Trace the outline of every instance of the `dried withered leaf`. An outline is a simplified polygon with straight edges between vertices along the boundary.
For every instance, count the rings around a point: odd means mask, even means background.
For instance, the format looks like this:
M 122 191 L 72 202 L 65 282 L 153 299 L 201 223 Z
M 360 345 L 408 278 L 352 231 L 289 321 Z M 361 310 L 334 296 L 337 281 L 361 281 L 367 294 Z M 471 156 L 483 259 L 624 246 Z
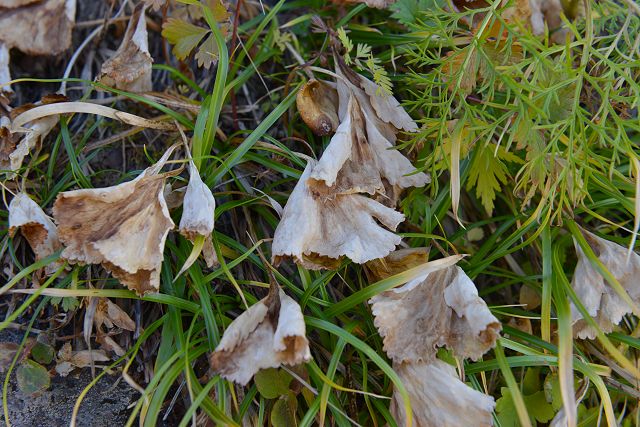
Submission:
M 289 198 L 284 210 L 282 218 L 275 232 L 272 248 L 272 257 L 277 265 L 283 258 L 290 257 L 307 269 L 336 268 L 344 255 L 357 263 L 361 263 L 386 256 L 390 252 L 400 243 L 401 238 L 380 225 L 393 230 L 404 220 L 404 215 L 365 196 L 354 194 L 338 195 L 329 197 L 313 193 L 307 181 L 317 163 L 310 159 L 304 172 Z
M 251 307 L 232 322 L 226 330 L 214 353 L 210 354 L 210 363 L 213 370 L 226 379 L 245 385 L 261 369 L 276 368 L 282 365 L 295 365 L 307 362 L 311 359 L 308 341 L 305 335 L 305 325 L 300 306 L 281 290 L 277 290 Z
M 429 248 L 408 248 L 406 249 L 400 249 L 392 252 L 384 258 L 375 259 L 365 264 L 367 275 L 370 281 L 375 282 L 400 273 L 428 262 Z
M 55 225 L 38 204 L 33 201 L 26 193 L 19 193 L 11 201 L 9 207 L 9 235 L 13 237 L 19 228 L 21 233 L 26 239 L 34 252 L 37 260 L 43 259 L 59 250 L 62 247 L 58 238 L 57 230 Z M 46 267 L 46 272 L 51 273 L 59 267 L 59 263 L 55 263 Z
M 11 132 L 11 128 L 10 121 L 5 117 L 2 118 L 0 130 L 0 170 L 6 171 L 7 178 L 11 179 L 15 176 L 15 172 L 21 167 L 25 157 L 45 138 L 58 122 L 58 115 L 51 116 L 40 118 L 24 126 L 23 130 L 24 134 L 21 138 L 18 132 Z
M 7 83 L 12 80 L 10 72 L 10 60 L 9 49 L 7 45 L 1 42 L 0 43 L 0 85 Z M 4 94 L 7 95 L 13 92 L 10 85 L 5 86 L 0 86 L 0 94 Z
M 111 187 L 96 189 L 84 189 L 60 193 L 57 198 L 53 210 L 54 218 L 58 224 L 60 240 L 66 246 L 61 256 L 72 263 L 101 264 L 125 285 L 140 294 L 159 290 L 159 277 L 166 237 L 174 225 L 170 217 L 163 191 L 166 174 L 159 173 L 176 146 L 171 146 L 156 164 L 148 168 L 134 180 Z
M 210 236 L 214 228 L 215 200 L 210 189 L 202 180 L 196 166 L 193 161 L 189 161 L 189 181 L 183 201 L 183 211 L 179 226 L 179 232 L 187 238 L 192 240 L 199 236 Z
M 61 376 L 65 377 L 75 369 L 80 368 L 88 367 L 97 362 L 106 362 L 111 360 L 103 350 L 87 350 L 73 351 L 70 343 L 66 342 L 58 353 L 55 370 Z
M 339 123 L 337 111 L 338 99 L 338 95 L 335 89 L 325 82 L 319 81 L 314 79 L 307 82 L 300 90 L 297 95 L 296 100 L 297 108 L 303 121 L 307 124 L 316 135 L 322 136 L 329 135 L 337 130 Z
M 378 118 L 387 123 L 392 124 L 395 128 L 404 130 L 408 132 L 416 132 L 418 127 L 414 120 L 408 114 L 400 104 L 398 100 L 394 97 L 380 92 L 378 85 L 372 81 L 358 74 L 360 81 L 360 86 L 369 97 L 372 106 L 375 111 Z
M 100 298 L 97 305 L 94 318 L 94 322 L 97 328 L 103 325 L 110 329 L 115 326 L 130 331 L 135 331 L 135 323 L 126 312 L 117 305 L 107 298 Z
M 385 184 L 402 188 L 423 186 L 431 180 L 425 173 L 415 173 L 414 165 L 399 151 L 394 149 L 394 145 L 380 133 L 374 122 L 367 117 L 356 97 L 352 95 L 349 99 L 347 113 L 324 153 L 311 174 L 309 184 L 314 191 L 335 194 L 364 193 L 385 194 Z
M 576 241 L 575 245 L 578 260 L 571 284 L 582 304 L 604 333 L 612 332 L 615 326 L 620 323 L 624 315 L 632 312 L 631 308 L 622 298 L 607 282 L 593 265 Z M 627 248 L 599 237 L 585 230 L 581 230 L 588 243 L 601 262 L 618 281 L 627 292 L 634 302 L 640 302 L 640 286 L 638 286 L 638 277 L 640 277 L 640 256 L 633 251 L 627 261 Z M 574 335 L 580 338 L 594 339 L 598 333 L 584 319 L 572 302 L 571 307 Z
M 10 48 L 16 48 L 27 54 L 34 55 L 58 55 L 70 47 L 72 31 L 75 22 L 76 0 L 44 0 L 20 7 L 4 11 L 0 15 L 0 42 L 5 44 Z
M 545 24 L 549 29 L 552 42 L 560 44 L 565 42 L 566 37 L 569 33 L 568 29 L 564 27 L 561 17 L 563 11 L 563 7 L 560 0 L 529 0 L 530 4 L 531 14 L 530 21 L 533 34 L 538 35 L 544 34 L 545 28 Z
M 115 54 L 102 65 L 100 81 L 105 85 L 132 92 L 146 92 L 152 90 L 152 65 L 153 61 L 148 48 L 148 38 L 144 3 L 139 3 L 134 10 L 130 20 L 122 42 Z
M 478 295 L 476 287 L 460 267 L 453 265 L 462 257 L 453 256 L 425 264 L 425 269 L 420 269 L 408 283 L 400 287 L 381 293 L 370 300 L 375 318 L 375 324 L 384 340 L 384 349 L 392 360 L 397 363 L 420 361 L 430 362 L 435 360 L 437 347 L 445 346 L 453 351 L 456 356 L 476 360 L 493 346 L 501 329 L 500 323 L 491 313 L 485 303 Z
M 383 9 L 387 8 L 389 5 L 394 4 L 397 0 L 332 0 L 334 4 L 340 5 L 347 4 L 354 4 L 363 3 L 370 7 L 374 8 Z
M 25 6 L 30 4 L 33 3 L 39 2 L 41 0 L 0 0 L 0 8 L 4 8 L 9 9 Z
M 414 427 L 448 427 L 471 426 L 484 427 L 492 425 L 492 412 L 495 406 L 494 398 L 469 387 L 458 378 L 453 367 L 442 361 L 436 360 L 432 363 L 412 363 L 394 364 L 394 369 L 402 381 L 408 392 L 410 400 Z M 406 416 L 402 396 L 395 388 L 390 409 L 391 413 L 398 425 L 406 425 Z

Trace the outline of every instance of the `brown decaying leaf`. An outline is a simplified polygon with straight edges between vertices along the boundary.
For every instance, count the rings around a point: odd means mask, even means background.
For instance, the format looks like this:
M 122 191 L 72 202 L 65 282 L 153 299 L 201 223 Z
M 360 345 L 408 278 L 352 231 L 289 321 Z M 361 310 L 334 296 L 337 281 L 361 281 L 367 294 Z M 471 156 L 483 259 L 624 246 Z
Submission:
M 571 284 L 582 304 L 604 333 L 612 332 L 626 314 L 631 313 L 632 309 L 601 275 L 577 243 L 575 243 L 578 260 Z M 640 303 L 640 286 L 638 286 L 638 277 L 640 277 L 640 256 L 633 251 L 627 261 L 628 249 L 613 242 L 603 239 L 588 231 L 581 230 L 588 243 L 600 261 L 617 280 L 626 291 L 634 302 Z M 583 339 L 594 339 L 597 334 L 595 328 L 591 327 L 584 319 L 572 302 L 571 307 L 574 335 Z
M 432 363 L 419 362 L 415 363 L 394 364 L 394 369 L 406 387 L 411 400 L 413 427 L 458 427 L 463 426 L 486 427 L 492 425 L 492 412 L 495 406 L 493 398 L 469 387 L 459 379 L 452 366 L 440 360 L 436 360 Z M 406 425 L 406 415 L 402 395 L 394 388 L 393 398 L 390 408 L 392 415 L 399 426 Z
M 374 297 L 370 301 L 375 319 L 375 324 L 384 339 L 384 349 L 395 362 L 425 361 L 429 362 L 435 360 L 437 348 L 444 346 L 452 350 L 456 356 L 476 360 L 493 347 L 501 329 L 500 322 L 493 316 L 484 302 L 478 295 L 475 286 L 462 269 L 454 264 L 459 260 L 459 255 L 432 262 L 438 267 L 430 272 L 421 272 L 405 285 L 382 293 Z
M 8 179 L 13 179 L 17 170 L 21 167 L 25 157 L 45 138 L 58 122 L 58 116 L 49 116 L 34 120 L 19 130 L 12 131 L 13 127 L 8 117 L 2 117 L 0 120 L 0 170 L 4 170 Z M 21 107 L 17 107 L 15 110 L 20 111 Z M 23 107 L 28 109 L 31 105 Z M 20 137 L 21 132 L 25 135 Z
M 95 362 L 106 362 L 111 360 L 103 350 L 87 350 L 73 351 L 70 343 L 66 342 L 58 353 L 55 370 L 59 375 L 64 377 L 70 374 L 75 368 L 83 368 L 92 366 Z
M 292 192 L 284 209 L 282 218 L 275 232 L 272 248 L 272 257 L 277 265 L 284 258 L 290 257 L 303 266 L 310 269 L 336 268 L 344 255 L 357 263 L 361 263 L 385 256 L 401 242 L 400 237 L 382 227 L 380 223 L 393 231 L 404 219 L 404 215 L 369 198 L 358 194 L 337 195 L 330 197 L 313 193 L 307 181 L 317 163 L 310 159 L 298 183 Z
M 296 100 L 297 108 L 303 121 L 307 124 L 316 135 L 322 136 L 329 135 L 336 131 L 339 125 L 339 121 L 337 113 L 338 97 L 336 90 L 327 83 L 313 79 L 307 82 L 300 90 L 297 95 Z
M 57 230 L 55 225 L 39 206 L 26 193 L 19 193 L 12 200 L 9 205 L 9 235 L 14 236 L 18 229 L 28 242 L 36 256 L 36 260 L 43 259 L 59 250 L 62 247 L 58 238 Z M 60 267 L 60 263 L 53 263 L 45 268 L 45 271 L 50 274 Z
M 252 306 L 229 325 L 214 353 L 209 356 L 212 369 L 226 379 L 245 385 L 261 369 L 276 368 L 282 365 L 295 365 L 309 361 L 311 357 L 307 339 L 305 335 L 305 325 L 303 316 L 299 305 L 282 291 L 273 286 L 268 296 Z
M 436 357 L 437 347 L 444 346 L 452 350 L 456 357 L 477 359 L 494 345 L 501 328 L 499 321 L 493 316 L 484 302 L 478 295 L 475 286 L 462 270 L 454 264 L 462 257 L 453 256 L 423 264 L 426 250 L 415 249 L 390 255 L 387 260 L 378 260 L 367 265 L 369 273 L 374 279 L 382 279 L 412 267 L 413 277 L 404 285 L 377 295 L 370 300 L 375 324 L 384 340 L 384 350 L 392 360 L 394 369 L 401 379 L 409 395 L 414 423 L 419 426 L 488 426 L 492 424 L 492 412 L 495 405 L 493 398 L 470 388 L 456 376 L 454 368 Z M 391 411 L 398 425 L 404 425 L 407 420 L 402 395 L 394 388 Z
M 100 82 L 108 86 L 132 92 L 146 92 L 152 90 L 152 65 L 153 61 L 148 48 L 148 37 L 146 25 L 145 8 L 143 3 L 139 3 L 134 10 L 122 42 L 115 54 L 102 65 Z
M 17 7 L 4 11 L 0 15 L 0 42 L 11 48 L 16 48 L 27 54 L 34 55 L 58 55 L 70 47 L 72 31 L 75 22 L 76 0 L 43 0 L 21 7 Z M 19 2 L 10 2 L 16 4 Z
M 409 160 L 400 152 L 394 149 L 393 143 L 380 133 L 373 120 L 368 119 L 355 95 L 348 98 L 347 112 L 335 135 L 311 174 L 309 182 L 310 187 L 318 193 L 343 194 L 359 193 L 378 194 L 385 195 L 385 182 L 392 186 L 403 188 L 424 186 L 430 179 L 425 173 L 410 174 L 416 170 Z
M 100 298 L 97 305 L 94 320 L 97 329 L 98 328 L 103 325 L 108 328 L 118 327 L 125 330 L 131 331 L 135 331 L 135 322 L 131 319 L 129 315 L 116 304 L 111 301 L 107 298 Z
M 98 189 L 84 189 L 60 193 L 57 198 L 53 210 L 54 218 L 58 224 L 60 240 L 66 246 L 61 256 L 72 263 L 101 264 L 125 285 L 140 295 L 158 290 L 160 269 L 163 257 L 164 244 L 168 233 L 174 226 L 169 214 L 163 193 L 164 183 L 168 173 L 160 174 L 161 169 L 175 148 L 172 145 L 156 164 L 148 168 L 134 180 L 116 186 Z

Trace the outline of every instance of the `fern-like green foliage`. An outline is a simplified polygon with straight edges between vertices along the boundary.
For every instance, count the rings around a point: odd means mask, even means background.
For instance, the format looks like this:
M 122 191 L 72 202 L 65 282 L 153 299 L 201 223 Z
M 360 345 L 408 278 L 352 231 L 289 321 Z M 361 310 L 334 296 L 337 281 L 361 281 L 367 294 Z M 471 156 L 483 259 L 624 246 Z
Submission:
M 639 143 L 640 58 L 632 34 L 640 34 L 640 17 L 628 13 L 627 9 L 611 1 L 594 4 L 596 20 L 568 25 L 574 42 L 555 46 L 544 38 L 534 36 L 521 25 L 506 22 L 495 7 L 459 13 L 444 12 L 436 8 L 426 12 L 411 25 L 418 34 L 430 33 L 431 37 L 415 43 L 408 52 L 408 64 L 414 71 L 407 81 L 415 99 L 411 104 L 417 115 L 424 117 L 421 134 L 415 141 L 431 141 L 434 152 L 427 161 L 427 167 L 438 173 L 443 173 L 443 154 L 452 135 L 451 121 L 463 120 L 468 137 L 463 154 L 469 160 L 465 183 L 487 212 L 491 212 L 500 199 L 515 197 L 523 210 L 534 206 L 537 216 L 549 208 L 550 216 L 559 223 L 563 215 L 584 207 L 583 203 L 596 188 L 610 179 L 620 180 L 629 197 L 634 195 L 633 182 L 628 173 Z M 477 23 L 470 29 L 468 22 Z
M 379 93 L 388 95 L 392 94 L 393 85 L 385 69 L 381 64 L 381 60 L 373 55 L 371 46 L 363 43 L 358 43 L 354 50 L 354 45 L 342 26 L 337 31 L 338 37 L 344 48 L 344 59 L 347 65 L 354 65 L 360 70 L 367 70 L 372 76 L 373 81 L 377 84 Z

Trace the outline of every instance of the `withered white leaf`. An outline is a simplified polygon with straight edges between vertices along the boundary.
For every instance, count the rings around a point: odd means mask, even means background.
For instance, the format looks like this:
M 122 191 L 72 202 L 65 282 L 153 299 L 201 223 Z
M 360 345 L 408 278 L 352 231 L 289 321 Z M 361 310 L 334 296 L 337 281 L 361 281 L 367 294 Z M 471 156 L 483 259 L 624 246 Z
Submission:
M 70 47 L 72 31 L 75 22 L 76 0 L 43 0 L 35 2 L 9 2 L 15 5 L 10 9 L 0 14 L 0 43 L 4 43 L 8 48 L 16 48 L 29 55 L 58 55 Z
M 476 287 L 462 269 L 454 264 L 462 257 L 453 256 L 425 264 L 406 285 L 375 295 L 370 301 L 375 319 L 375 324 L 384 340 L 384 349 L 392 360 L 397 363 L 422 361 L 431 362 L 436 358 L 437 347 L 446 347 L 452 350 L 456 356 L 476 360 L 493 346 L 501 329 L 500 323 L 491 313 L 485 303 L 478 295 Z
M 401 238 L 383 227 L 393 230 L 404 220 L 404 215 L 375 201 L 362 195 L 352 194 L 329 196 L 312 192 L 308 180 L 317 163 L 310 159 L 299 181 L 292 192 L 284 209 L 283 216 L 275 232 L 272 248 L 272 256 L 276 265 L 285 257 L 290 257 L 306 268 L 312 269 L 333 268 L 338 266 L 341 258 L 345 256 L 357 263 L 361 263 L 386 256 L 390 252 L 400 243 Z
M 431 180 L 425 173 L 415 173 L 415 168 L 402 153 L 394 149 L 394 145 L 380 133 L 374 122 L 365 115 L 356 97 L 352 95 L 349 99 L 347 113 L 310 177 L 310 186 L 320 192 L 322 187 L 329 187 L 332 194 L 365 193 L 374 194 L 385 193 L 385 183 L 393 187 L 405 188 L 423 186 Z
M 442 361 L 437 359 L 431 363 L 418 362 L 397 364 L 395 362 L 393 367 L 407 389 L 411 404 L 413 425 L 417 427 L 449 427 L 472 426 L 483 427 L 492 425 L 492 412 L 495 406 L 494 398 L 469 387 L 458 378 L 453 367 Z M 406 415 L 402 395 L 394 388 L 393 398 L 390 411 L 399 426 L 406 424 Z
M 612 332 L 615 326 L 620 323 L 624 315 L 632 312 L 631 308 L 613 288 L 606 281 L 587 257 L 579 245 L 575 242 L 578 260 L 571 284 L 582 304 L 604 333 Z M 581 230 L 587 242 L 602 263 L 624 288 L 634 302 L 640 302 L 640 286 L 638 286 L 638 277 L 640 277 L 640 256 L 633 251 L 627 261 L 628 249 L 615 243 L 599 237 L 592 233 L 585 230 Z M 571 307 L 574 334 L 578 337 L 584 339 L 594 339 L 597 334 L 596 330 L 587 323 L 572 302 Z
M 401 105 L 395 97 L 381 93 L 377 84 L 361 75 L 358 75 L 360 80 L 360 86 L 366 93 L 369 97 L 371 104 L 377 115 L 382 121 L 392 124 L 395 128 L 404 130 L 408 132 L 417 132 L 418 126 Z
M 300 90 L 297 95 L 296 100 L 297 108 L 303 121 L 307 124 L 316 135 L 322 136 L 329 135 L 337 130 L 339 123 L 337 111 L 338 105 L 338 95 L 336 91 L 329 83 L 313 79 L 307 82 Z
M 183 212 L 179 226 L 179 232 L 192 241 L 196 236 L 210 236 L 214 228 L 215 200 L 210 189 L 202 180 L 196 166 L 193 161 L 189 161 L 189 181 L 183 201 Z
M 10 60 L 9 49 L 6 44 L 0 42 L 0 85 L 7 83 L 12 80 L 10 72 Z M 0 87 L 0 94 L 11 94 L 13 91 L 10 85 Z
M 146 24 L 145 7 L 144 3 L 139 3 L 134 10 L 122 42 L 115 54 L 102 65 L 100 81 L 104 84 L 123 90 L 134 92 L 146 92 L 152 90 L 152 66 L 153 60 L 149 52 L 148 43 L 148 37 Z
M 226 330 L 219 344 L 209 358 L 213 370 L 226 379 L 245 385 L 261 369 L 276 368 L 282 365 L 296 365 L 312 360 L 305 332 L 304 318 L 299 305 L 279 288 L 276 292 L 271 292 L 268 296 L 252 306 L 232 322 Z
M 60 240 L 66 246 L 61 256 L 71 263 L 101 264 L 125 285 L 140 294 L 159 290 L 159 277 L 165 241 L 169 231 L 174 227 L 164 197 L 163 188 L 167 174 L 158 173 L 176 147 L 172 145 L 157 163 L 143 171 L 136 179 L 111 187 L 96 189 L 84 189 L 60 193 L 57 198 L 53 210 L 54 218 L 58 224 Z
M 58 238 L 57 230 L 55 225 L 38 204 L 33 201 L 26 193 L 18 193 L 11 201 L 9 207 L 9 235 L 13 237 L 19 228 L 34 252 L 37 260 L 43 259 L 59 250 L 62 247 Z M 49 274 L 56 270 L 60 264 L 55 263 L 46 267 L 45 271 Z
M 336 82 L 339 99 L 339 118 L 343 118 L 346 112 L 348 100 L 352 94 L 357 97 L 366 117 L 373 121 L 381 134 L 391 142 L 395 142 L 395 134 L 399 130 L 404 130 L 408 132 L 414 132 L 418 129 L 417 125 L 400 104 L 394 96 L 380 93 L 378 85 L 365 77 L 357 73 L 347 66 L 342 59 L 336 56 L 336 73 L 339 77 Z

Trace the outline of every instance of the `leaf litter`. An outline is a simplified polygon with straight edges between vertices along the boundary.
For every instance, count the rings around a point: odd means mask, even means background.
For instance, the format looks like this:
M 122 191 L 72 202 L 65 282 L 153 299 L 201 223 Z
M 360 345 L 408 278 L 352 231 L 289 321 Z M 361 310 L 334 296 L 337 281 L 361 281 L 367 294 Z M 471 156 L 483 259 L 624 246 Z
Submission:
M 265 25 L 280 4 L 261 11 L 247 2 L 211 2 L 145 1 L 123 8 L 102 25 L 121 27 L 113 48 L 99 52 L 100 72 L 85 64 L 81 90 L 92 84 L 103 91 L 95 99 L 53 96 L 12 108 L 10 98 L 23 95 L 21 85 L 3 86 L 0 137 L 0 164 L 3 193 L 12 194 L 7 213 L 11 257 L 16 258 L 14 242 L 23 236 L 37 261 L 61 256 L 43 268 L 46 276 L 66 267 L 65 273 L 33 285 L 23 293 L 71 298 L 76 304 L 52 304 L 50 323 L 63 329 L 75 324 L 74 314 L 84 314 L 84 343 L 69 336 L 51 360 L 11 345 L 2 346 L 2 360 L 17 367 L 19 388 L 28 395 L 46 392 L 51 374 L 66 376 L 82 368 L 101 369 L 120 356 L 128 361 L 121 374 L 142 395 L 131 416 L 155 417 L 163 401 L 169 415 L 180 395 L 186 420 L 234 425 L 232 418 L 251 424 L 268 413 L 273 426 L 317 419 L 368 420 L 418 426 L 493 425 L 494 409 L 501 424 L 592 421 L 591 404 L 600 398 L 609 420 L 613 407 L 603 381 L 632 390 L 633 375 L 625 370 L 608 339 L 633 347 L 637 287 L 632 279 L 639 256 L 615 234 L 637 223 L 637 211 L 619 227 L 623 213 L 609 219 L 579 192 L 590 182 L 574 161 L 548 151 L 558 146 L 543 120 L 569 120 L 578 97 L 586 106 L 584 85 L 597 85 L 596 78 L 566 83 L 570 72 L 550 73 L 547 67 L 573 67 L 576 57 L 585 71 L 602 78 L 614 49 L 597 47 L 607 37 L 582 24 L 585 13 L 606 21 L 605 11 L 553 1 L 524 1 L 492 5 L 481 1 L 444 4 L 419 0 L 328 2 L 325 10 L 338 15 L 323 22 L 312 11 L 284 24 Z M 25 31 L 0 32 L 0 84 L 11 81 L 11 48 L 29 55 L 56 55 L 70 48 L 76 1 L 26 1 L 0 2 L 0 21 L 11 19 Z M 64 135 L 103 127 L 130 125 L 147 139 L 140 173 L 122 155 L 122 176 L 93 189 L 99 166 L 82 151 L 87 140 Z M 535 381 L 543 371 L 527 367 L 521 392 L 510 381 L 498 351 L 490 352 L 499 342 L 509 351 L 507 361 L 526 348 L 525 358 L 544 358 L 549 378 L 560 375 L 560 403 Z M 617 79 L 616 105 L 593 121 L 603 123 L 613 114 L 638 115 L 626 102 L 635 89 L 628 76 L 638 72 L 629 65 Z M 504 253 L 502 225 L 491 216 L 513 198 L 523 201 L 499 220 L 511 229 L 527 255 Z M 638 184 L 614 163 L 608 174 L 622 184 L 611 199 L 620 200 L 626 215 Z M 580 232 L 593 254 L 562 234 L 560 216 L 572 221 L 585 212 L 591 215 Z M 14 293 L 2 329 L 31 310 Z M 222 83 L 200 68 L 239 72 L 229 54 L 249 69 Z M 346 406 L 344 389 L 387 400 L 388 410 L 355 397 Z M 267 392 L 262 375 L 288 373 L 276 394 Z M 541 248 L 529 246 L 530 218 L 537 218 L 543 237 Z M 566 250 L 560 262 L 578 261 L 568 281 L 555 265 L 559 248 Z M 272 87 L 274 68 L 288 71 L 283 97 Z M 582 345 L 579 340 L 597 338 L 615 361 Z M 599 221 L 614 227 L 611 241 L 589 232 Z M 583 370 L 586 380 L 576 396 L 570 383 L 574 369 Z M 244 388 L 254 378 L 258 387 L 260 414 Z M 535 84 L 561 87 L 555 100 L 536 92 Z M 12 275 L 2 290 L 30 285 L 8 267 Z M 134 379 L 127 371 L 141 348 L 145 359 Z M 248 123 L 263 127 L 284 123 L 268 133 L 245 133 Z M 177 359 L 184 367 L 172 381 L 162 375 Z M 535 351 L 528 347 L 537 333 L 551 341 Z M 160 31 L 172 49 L 172 57 L 155 44 Z M 59 175 L 59 149 L 66 152 L 69 170 Z M 544 239 L 551 225 L 556 226 L 551 255 Z M 591 363 L 573 360 L 572 346 L 578 346 Z M 636 45 L 621 29 L 613 43 Z M 391 21 L 362 21 L 358 14 L 385 18 L 392 9 Z M 260 300 L 249 289 L 269 286 L 268 295 Z M 263 253 L 263 243 L 271 239 L 272 266 Z M 554 199 L 557 188 L 566 190 L 571 203 Z M 498 277 L 521 284 L 514 294 Z M 519 98 L 510 85 L 530 84 Z M 634 14 L 624 17 L 623 29 L 636 25 Z M 537 113 L 545 118 L 531 126 L 523 121 Z M 173 400 L 165 393 L 179 376 Z M 216 403 L 231 396 L 234 409 Z M 298 68 L 287 67 L 288 53 L 298 62 Z M 252 44 L 266 34 L 264 50 Z M 608 364 L 620 377 L 602 374 Z M 562 312 L 563 291 L 572 299 Z M 181 82 L 163 87 L 169 75 Z M 520 306 L 509 304 L 511 295 L 519 296 Z M 119 297 L 146 299 L 123 304 Z M 614 147 L 632 157 L 633 148 Z M 595 66 L 579 56 L 599 58 Z M 486 301 L 508 303 L 490 309 Z M 577 146 L 575 158 L 589 157 Z M 553 296 L 548 288 L 548 276 L 554 279 Z M 496 118 L 503 105 L 513 108 Z M 547 114 L 549 104 L 563 109 Z M 472 231 L 455 233 L 465 223 Z M 144 152 L 134 144 L 125 150 Z M 300 154 L 304 148 L 320 157 Z M 309 40 L 325 40 L 310 48 Z M 421 82 L 408 88 L 398 83 Z

